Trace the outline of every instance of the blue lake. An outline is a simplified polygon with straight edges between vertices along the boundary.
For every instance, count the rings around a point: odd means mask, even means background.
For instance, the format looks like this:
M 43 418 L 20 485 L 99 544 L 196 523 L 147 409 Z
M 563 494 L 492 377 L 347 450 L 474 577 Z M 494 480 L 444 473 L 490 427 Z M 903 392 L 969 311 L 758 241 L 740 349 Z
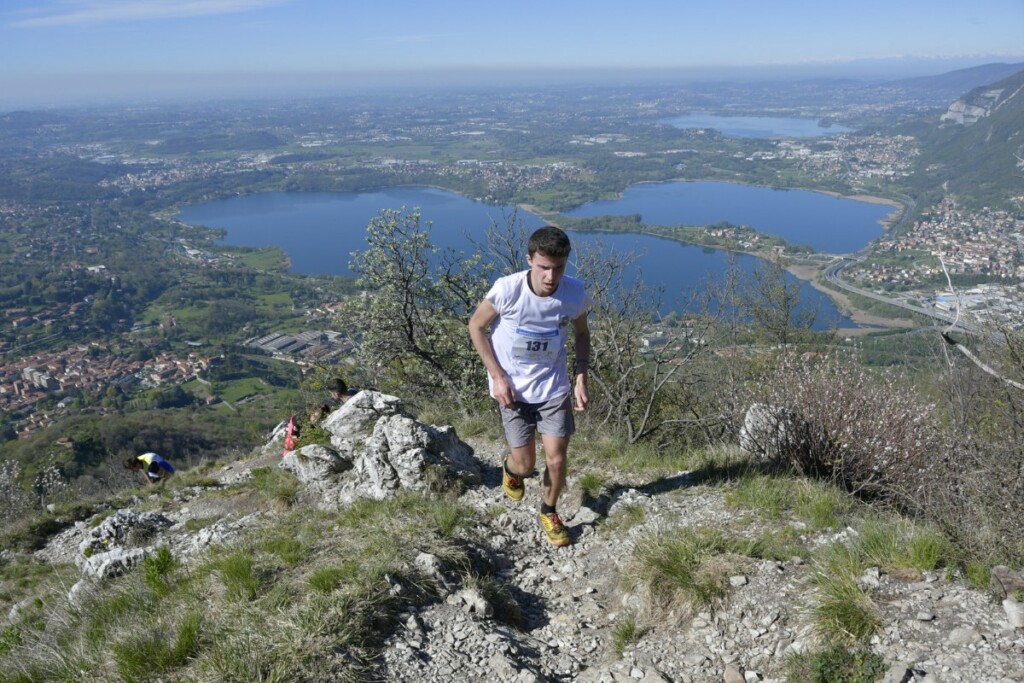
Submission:
M 884 232 L 881 222 L 893 213 L 895 207 L 802 190 L 784 190 L 722 182 L 666 182 L 635 185 L 627 189 L 619 199 L 591 202 L 566 213 L 571 217 L 639 214 L 643 223 L 651 225 L 705 225 L 726 221 L 738 225 L 747 225 L 761 232 L 779 236 L 794 244 L 807 244 L 819 252 L 846 253 L 857 251 Z
M 758 138 L 792 137 L 796 138 L 829 136 L 853 131 L 853 129 L 839 125 L 821 126 L 818 120 L 785 117 L 725 116 L 697 112 L 683 116 L 661 119 L 658 123 L 665 123 L 681 129 L 695 128 L 702 129 L 713 129 L 728 137 Z
M 365 227 L 381 209 L 418 208 L 424 221 L 432 221 L 431 239 L 438 246 L 473 252 L 471 240 L 481 241 L 493 221 L 501 225 L 513 208 L 483 204 L 444 190 L 420 187 L 405 187 L 358 193 L 262 193 L 184 207 L 177 218 L 186 223 L 225 230 L 225 244 L 259 247 L 281 247 L 290 255 L 293 271 L 309 274 L 352 275 L 348 268 L 351 252 L 365 248 Z M 706 291 L 709 278 L 720 277 L 728 266 L 729 256 L 724 252 L 645 235 L 572 233 L 573 244 L 580 248 L 586 245 L 637 255 L 633 273 L 639 273 L 648 284 L 663 291 L 662 312 L 681 308 L 689 302 L 693 291 Z M 828 298 L 805 283 L 801 291 L 805 304 L 819 309 L 818 329 L 835 324 L 854 325 L 842 317 Z M 736 265 L 749 273 L 759 261 L 752 256 L 736 255 Z M 521 211 L 517 214 L 527 228 L 539 227 L 543 222 L 534 215 Z M 846 205 L 834 203 L 835 212 L 840 214 Z M 728 216 L 719 216 L 713 221 L 728 220 Z M 747 190 L 756 188 L 734 185 Z

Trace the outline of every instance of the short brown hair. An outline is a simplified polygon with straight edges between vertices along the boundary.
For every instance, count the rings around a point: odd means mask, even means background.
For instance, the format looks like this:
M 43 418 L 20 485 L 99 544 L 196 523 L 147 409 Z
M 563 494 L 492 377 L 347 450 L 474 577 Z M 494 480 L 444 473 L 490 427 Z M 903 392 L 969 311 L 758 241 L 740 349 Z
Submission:
M 566 233 L 562 230 L 554 226 L 545 226 L 535 231 L 530 237 L 528 243 L 528 253 L 531 258 L 538 252 L 552 258 L 567 258 L 571 251 L 571 243 Z

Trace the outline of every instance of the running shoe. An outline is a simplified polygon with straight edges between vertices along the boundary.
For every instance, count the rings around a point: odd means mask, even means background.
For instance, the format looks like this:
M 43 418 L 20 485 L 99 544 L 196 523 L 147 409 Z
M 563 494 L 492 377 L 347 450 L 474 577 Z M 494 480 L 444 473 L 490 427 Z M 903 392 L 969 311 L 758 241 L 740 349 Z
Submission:
M 522 500 L 525 490 L 524 480 L 522 476 L 510 474 L 507 468 L 507 457 L 503 463 L 502 470 L 503 474 L 502 481 L 502 487 L 507 497 L 516 502 Z
M 551 544 L 557 547 L 562 547 L 570 544 L 570 538 L 567 530 L 556 511 L 551 513 L 539 513 L 539 518 L 548 540 Z

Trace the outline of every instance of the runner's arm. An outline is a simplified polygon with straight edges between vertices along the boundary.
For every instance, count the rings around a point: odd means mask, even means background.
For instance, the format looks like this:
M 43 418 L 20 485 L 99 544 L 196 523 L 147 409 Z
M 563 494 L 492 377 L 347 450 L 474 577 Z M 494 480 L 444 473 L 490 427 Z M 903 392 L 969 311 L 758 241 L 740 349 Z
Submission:
M 587 375 L 589 367 L 590 347 L 590 336 L 588 322 L 588 314 L 585 312 L 573 321 L 575 337 L 576 368 L 575 372 L 574 393 L 576 401 L 575 410 L 583 412 L 589 404 L 589 394 L 587 386 Z
M 515 399 L 514 392 L 505 372 L 498 362 L 493 350 L 489 335 L 491 326 L 499 315 L 491 303 L 485 300 L 478 305 L 469 323 L 469 332 L 472 343 L 493 381 L 494 397 L 503 407 L 510 407 Z

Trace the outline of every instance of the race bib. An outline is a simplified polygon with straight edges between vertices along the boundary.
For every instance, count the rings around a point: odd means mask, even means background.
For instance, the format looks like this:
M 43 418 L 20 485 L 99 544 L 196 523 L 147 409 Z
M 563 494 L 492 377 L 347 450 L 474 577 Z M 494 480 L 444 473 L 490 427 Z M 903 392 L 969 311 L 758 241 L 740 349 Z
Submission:
M 535 364 L 553 363 L 557 358 L 561 347 L 560 333 L 558 329 L 547 331 L 535 331 L 517 328 L 515 332 L 512 347 L 512 357 L 519 362 Z

